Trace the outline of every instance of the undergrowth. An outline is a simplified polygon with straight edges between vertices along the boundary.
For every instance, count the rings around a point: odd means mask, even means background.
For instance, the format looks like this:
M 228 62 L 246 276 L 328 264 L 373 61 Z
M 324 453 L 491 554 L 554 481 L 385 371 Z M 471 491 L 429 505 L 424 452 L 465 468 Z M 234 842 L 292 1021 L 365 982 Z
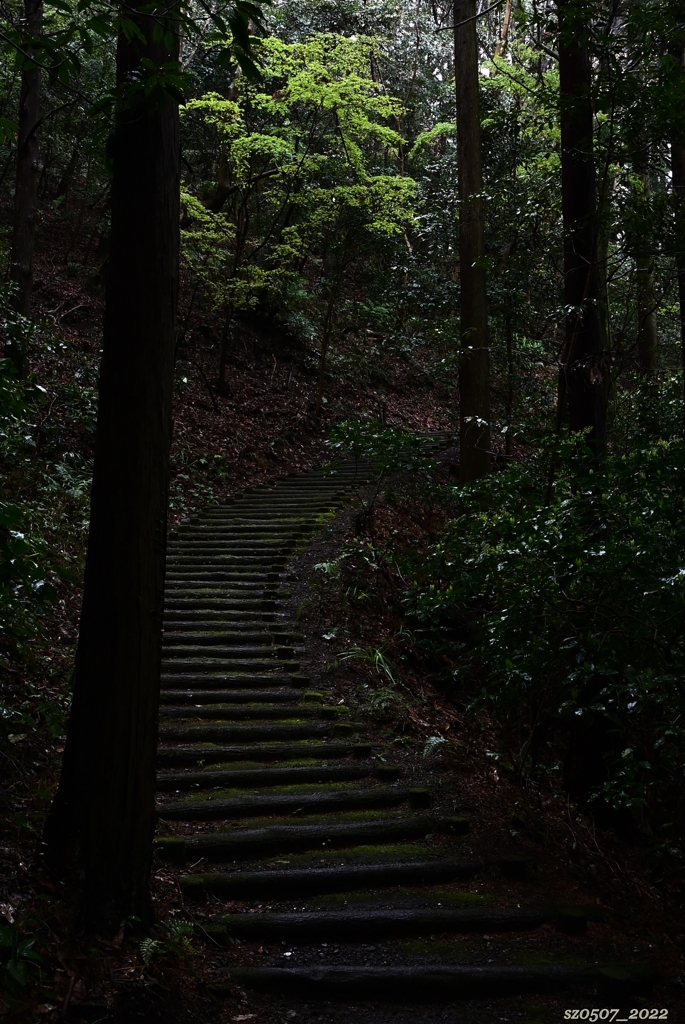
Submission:
M 420 666 L 453 702 L 472 713 L 485 712 L 501 729 L 502 763 L 528 779 L 550 779 L 609 823 L 638 831 L 657 853 L 681 859 L 685 813 L 685 554 L 685 445 L 680 439 L 649 440 L 643 420 L 629 447 L 612 453 L 599 467 L 582 444 L 569 437 L 540 443 L 537 453 L 477 483 L 465 486 L 435 481 L 392 490 L 383 497 L 386 519 L 401 511 L 402 529 L 372 529 L 353 539 L 328 572 L 333 574 L 343 600 L 359 602 L 392 626 L 395 636 L 376 652 L 389 664 Z M 410 525 L 431 507 L 440 509 L 436 526 L 416 532 Z M 352 654 L 368 661 L 373 653 L 361 648 Z M 377 697 L 395 681 L 384 678 Z M 554 485 L 549 493 L 550 466 L 554 467 Z

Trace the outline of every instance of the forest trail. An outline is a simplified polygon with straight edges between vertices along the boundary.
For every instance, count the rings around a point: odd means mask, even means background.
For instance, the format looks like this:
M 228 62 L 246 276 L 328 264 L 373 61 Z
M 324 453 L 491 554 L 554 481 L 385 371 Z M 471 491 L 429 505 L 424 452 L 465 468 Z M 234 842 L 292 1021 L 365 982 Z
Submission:
M 493 1004 L 515 1010 L 513 1019 L 537 1020 L 541 995 L 547 1007 L 562 1006 L 627 1006 L 630 994 L 649 991 L 651 967 L 619 962 L 591 938 L 598 907 L 560 906 L 538 884 L 531 860 L 469 840 L 468 807 L 459 807 L 458 793 L 433 792 L 425 765 L 402 762 L 371 723 L 356 721 L 326 693 L 311 690 L 299 664 L 302 638 L 282 611 L 287 563 L 368 477 L 371 466 L 348 461 L 331 473 L 317 470 L 248 492 L 181 525 L 168 546 L 158 781 L 159 855 L 182 870 L 180 882 L 186 904 L 215 951 L 214 993 L 250 990 L 293 1019 L 326 1021 L 380 1021 L 452 1019 L 448 1006 L 462 999 L 459 1020 L 486 1020 Z M 443 442 L 428 439 L 425 448 L 435 453 Z M 489 940 L 509 935 L 508 949 Z

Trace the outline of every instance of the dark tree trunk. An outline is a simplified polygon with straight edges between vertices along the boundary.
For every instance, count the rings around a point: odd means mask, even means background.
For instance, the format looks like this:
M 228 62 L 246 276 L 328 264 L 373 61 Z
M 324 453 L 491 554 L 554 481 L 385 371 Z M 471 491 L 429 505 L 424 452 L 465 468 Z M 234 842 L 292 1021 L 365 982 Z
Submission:
M 460 405 L 460 464 L 461 480 L 466 481 L 485 475 L 490 469 L 490 418 L 489 339 L 484 251 L 484 229 L 481 136 L 479 108 L 479 51 L 475 16 L 476 0 L 454 0 L 454 38 L 458 151 L 461 350 L 459 377 Z
M 598 456 L 603 453 L 606 443 L 606 416 L 608 381 L 603 356 L 604 349 L 602 321 L 600 309 L 601 293 L 597 259 L 598 226 L 595 171 L 593 153 L 593 117 L 591 91 L 591 66 L 583 38 L 586 32 L 587 6 L 580 0 L 557 0 L 560 28 L 559 48 L 562 187 L 562 206 L 564 237 L 564 302 L 567 310 L 566 331 L 559 401 L 567 400 L 570 428 L 574 431 L 589 430 L 589 443 Z
M 179 139 L 177 103 L 166 96 L 119 114 L 112 147 L 113 169 L 111 232 L 90 528 L 73 700 L 60 783 L 46 826 L 47 862 L 65 881 L 76 880 L 83 890 L 87 926 L 92 930 L 115 930 L 133 914 L 145 922 L 150 918 L 149 883 L 153 847 L 155 772 L 171 416 L 179 244 Z M 119 36 L 117 54 L 117 83 L 134 80 L 146 55 L 157 65 L 176 58 L 155 44 L 144 47 Z M 137 22 L 148 41 L 152 34 L 153 18 L 141 15 Z
M 681 362 L 685 387 L 685 138 L 679 137 L 672 142 L 671 151 L 672 173 L 672 184 L 675 202 L 676 238 L 676 262 L 680 315 L 681 339 Z M 674 50 L 680 65 L 680 75 L 685 74 L 685 47 L 679 46 Z M 685 400 L 683 406 L 684 436 L 685 434 Z
M 30 313 L 33 276 L 33 259 L 39 175 L 39 138 L 41 73 L 38 67 L 22 70 L 18 120 L 19 124 L 14 214 L 10 268 L 11 277 L 17 288 L 14 303 L 16 310 L 26 317 Z M 38 31 L 43 17 L 43 0 L 25 0 L 24 15 L 29 38 Z M 7 344 L 4 355 L 12 360 L 20 377 L 26 376 L 28 366 L 27 355 L 14 344 Z

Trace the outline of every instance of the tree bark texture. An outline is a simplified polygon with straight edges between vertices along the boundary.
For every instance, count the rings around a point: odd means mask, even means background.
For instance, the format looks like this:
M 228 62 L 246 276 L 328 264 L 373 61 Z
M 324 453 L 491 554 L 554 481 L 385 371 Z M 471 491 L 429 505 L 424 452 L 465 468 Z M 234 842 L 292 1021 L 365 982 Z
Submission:
M 19 104 L 17 158 L 14 211 L 10 268 L 10 276 L 16 287 L 14 305 L 17 311 L 25 317 L 30 313 L 33 278 L 33 261 L 39 175 L 39 140 L 41 77 L 41 70 L 35 66 L 22 70 Z M 25 0 L 24 14 L 28 38 L 38 31 L 43 17 L 43 0 Z M 25 377 L 28 369 L 27 354 L 19 349 L 17 345 L 11 343 L 6 346 L 5 355 L 13 361 L 19 377 Z
M 179 135 L 177 102 L 164 95 L 153 104 L 140 103 L 118 115 L 112 148 L 113 172 L 110 245 L 90 527 L 73 699 L 59 788 L 46 826 L 47 860 L 63 880 L 78 880 L 83 890 L 87 926 L 92 930 L 115 930 L 130 916 L 150 920 L 149 883 L 153 849 L 155 773 L 173 373 L 178 279 L 179 215 Z M 131 43 L 120 35 L 117 52 L 117 83 L 135 80 L 142 56 L 150 56 L 157 66 L 176 57 L 156 45 Z M 152 37 L 153 17 L 141 14 L 137 21 L 147 40 Z
M 453 9 L 458 153 L 461 348 L 459 377 L 460 407 L 460 471 L 463 482 L 485 475 L 490 470 L 490 418 L 489 339 L 486 285 L 484 262 L 484 227 L 481 137 L 479 106 L 479 51 L 475 16 L 476 0 L 455 0 Z
M 634 162 L 634 169 L 641 182 L 642 190 L 638 196 L 638 202 L 642 207 L 641 224 L 645 225 L 639 232 L 639 241 L 635 253 L 636 278 L 637 322 L 637 346 L 638 364 L 641 370 L 652 373 L 657 367 L 658 345 L 656 314 L 658 303 L 656 299 L 652 257 L 653 241 L 648 225 L 649 217 L 647 201 L 649 194 L 649 171 L 647 153 L 645 149 Z
M 606 417 L 608 386 L 608 375 L 603 357 L 604 350 L 602 320 L 600 308 L 601 294 L 597 257 L 598 228 L 596 182 L 593 151 L 593 121 L 590 60 L 583 39 L 587 9 L 581 0 L 557 0 L 560 27 L 559 48 L 561 156 L 562 172 L 562 209 L 564 236 L 564 301 L 567 312 L 565 341 L 560 386 L 560 400 L 567 399 L 570 430 L 583 431 L 589 428 L 589 443 L 599 456 L 606 446 Z
M 671 155 L 672 184 L 675 206 L 676 248 L 676 264 L 680 313 L 681 341 L 681 362 L 685 384 L 685 137 L 679 136 L 672 141 Z M 681 75 L 685 74 L 685 47 L 679 45 L 675 51 L 679 61 Z M 683 406 L 684 430 L 685 437 L 685 399 Z

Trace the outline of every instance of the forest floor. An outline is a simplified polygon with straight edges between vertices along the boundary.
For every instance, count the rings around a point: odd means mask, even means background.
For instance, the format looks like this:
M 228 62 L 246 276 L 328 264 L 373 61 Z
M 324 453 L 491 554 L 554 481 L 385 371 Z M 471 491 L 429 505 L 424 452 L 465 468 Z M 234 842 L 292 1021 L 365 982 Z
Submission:
M 362 651 L 385 647 L 392 662 L 392 642 L 401 624 L 394 611 L 381 605 L 375 613 L 343 592 L 334 577 L 315 569 L 358 540 L 357 508 L 350 505 L 291 567 L 292 609 L 306 637 L 307 671 L 314 682 L 322 676 L 349 706 L 374 718 L 389 740 L 410 758 L 418 758 L 432 735 L 448 739 L 436 756 L 459 770 L 459 798 L 479 807 L 478 828 L 505 845 L 531 852 L 569 901 L 600 903 L 605 913 L 600 935 L 620 952 L 654 962 L 666 980 L 656 993 L 673 1021 L 685 1007 L 685 940 L 682 875 L 657 878 L 641 844 L 595 827 L 590 816 L 569 802 L 554 783 L 534 786 L 501 768 L 493 756 L 501 741 L 493 724 L 448 701 L 434 686 L 429 667 L 417 662 L 393 663 L 396 688 L 368 660 L 338 657 L 342 647 Z M 153 969 L 145 968 L 139 938 L 126 932 L 93 941 L 84 937 L 70 907 L 40 865 L 39 844 L 44 816 L 56 784 L 63 745 L 63 717 L 77 631 L 79 576 L 84 550 L 83 499 L 70 498 L 73 521 L 51 523 L 45 532 L 71 568 L 73 582 L 59 582 L 59 599 L 46 616 L 27 661 L 18 661 L 14 647 L 3 651 L 2 702 L 15 716 L 9 743 L 0 748 L 0 932 L 14 942 L 14 976 L 3 979 L 12 1005 L 0 1008 L 0 1018 L 11 1020 L 234 1022 L 275 1024 L 286 1019 L 239 993 L 219 1003 L 208 994 L 202 979 L 210 969 L 211 949 L 196 940 Z M 448 354 L 420 348 L 400 354 L 391 352 L 376 335 L 346 339 L 330 363 L 323 414 L 315 416 L 316 356 L 275 324 L 253 318 L 231 342 L 227 394 L 217 389 L 218 347 L 210 316 L 197 315 L 182 327 L 175 402 L 171 521 L 250 486 L 303 470 L 331 457 L 325 440 L 332 422 L 359 416 L 425 431 L 450 429 L 456 380 Z M 46 395 L 33 432 L 32 461 L 6 481 L 5 498 L 40 495 L 40 480 L 75 453 L 86 471 L 93 453 L 93 414 L 100 347 L 101 284 L 95 256 L 86 267 L 56 224 L 36 269 L 37 313 L 46 325 L 37 331 L 33 370 Z M 440 510 L 421 507 L 413 497 L 389 504 L 381 494 L 374 517 L 375 541 L 380 546 L 390 534 L 417 545 L 423 524 L 440 516 Z M 160 863 L 155 871 L 154 900 L 161 920 L 184 912 L 174 874 Z M 541 1002 L 540 1021 L 549 1019 Z

